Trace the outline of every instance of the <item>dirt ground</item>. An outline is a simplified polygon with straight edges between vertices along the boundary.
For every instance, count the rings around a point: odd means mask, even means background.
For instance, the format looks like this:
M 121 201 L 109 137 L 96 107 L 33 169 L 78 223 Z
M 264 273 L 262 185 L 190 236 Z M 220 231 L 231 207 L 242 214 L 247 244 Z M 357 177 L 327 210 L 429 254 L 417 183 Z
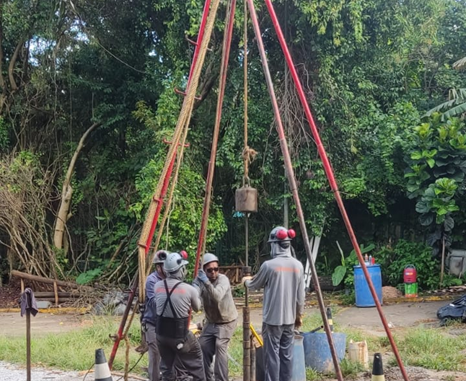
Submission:
M 402 330 L 422 324 L 434 327 L 440 325 L 436 315 L 438 309 L 447 304 L 448 300 L 423 302 L 417 301 L 389 304 L 382 307 L 385 318 L 392 331 Z M 38 336 L 51 333 L 59 334 L 84 327 L 92 324 L 90 315 L 75 313 L 62 313 L 60 309 L 53 313 L 40 313 L 31 319 L 31 336 Z M 376 308 L 338 307 L 333 319 L 336 324 L 342 327 L 352 327 L 361 329 L 373 336 L 387 336 Z M 0 336 L 25 336 L 25 317 L 21 317 L 18 309 L 11 310 L 11 307 L 16 307 L 17 303 L 12 296 L 3 294 L 0 298 L 0 307 L 10 307 L 10 310 L 0 308 Z M 466 374 L 458 372 L 437 372 L 415 367 L 406 367 L 410 381 L 466 381 Z M 385 367 L 385 381 L 402 381 L 403 378 L 399 369 Z M 250 315 L 253 326 L 260 330 L 262 323 L 262 309 L 252 307 Z M 370 381 L 372 375 L 368 372 L 357 377 L 354 381 Z M 304 313 L 311 315 L 318 311 L 318 307 L 308 305 Z M 197 322 L 202 321 L 202 314 L 197 314 L 192 321 Z M 241 311 L 238 326 L 242 324 L 242 316 Z M 454 300 L 457 296 L 452 296 L 450 300 Z M 231 381 L 240 381 L 240 379 L 235 379 Z
M 448 301 L 437 301 L 433 302 L 417 302 L 386 305 L 382 307 L 385 318 L 392 329 L 415 326 L 421 324 L 438 325 L 439 321 L 436 316 L 437 310 L 448 303 Z M 31 319 L 31 335 L 42 335 L 50 333 L 61 333 L 77 329 L 91 324 L 89 315 L 72 313 L 60 313 L 59 308 L 56 313 L 39 313 Z M 343 307 L 333 317 L 334 322 L 339 325 L 360 328 L 370 332 L 370 334 L 384 336 L 385 332 L 376 308 Z M 18 309 L 13 312 L 0 312 L 0 335 L 9 336 L 22 336 L 25 332 L 25 317 L 21 317 Z M 253 326 L 260 330 L 262 323 L 262 309 L 253 307 L 250 314 Z M 306 307 L 305 314 L 312 314 L 318 312 L 318 307 Z M 201 322 L 203 315 L 199 314 L 194 317 L 194 322 Z M 242 316 L 241 311 L 238 326 L 242 323 Z

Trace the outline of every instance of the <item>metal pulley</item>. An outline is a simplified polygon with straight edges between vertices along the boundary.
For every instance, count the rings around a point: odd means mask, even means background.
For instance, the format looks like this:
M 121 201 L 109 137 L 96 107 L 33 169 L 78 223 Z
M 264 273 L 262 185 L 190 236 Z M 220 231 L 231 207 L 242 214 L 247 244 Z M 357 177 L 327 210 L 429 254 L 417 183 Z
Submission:
M 236 211 L 247 213 L 253 212 L 257 212 L 258 207 L 257 196 L 257 189 L 253 188 L 249 185 L 249 181 L 243 183 L 243 186 L 235 191 L 235 207 Z

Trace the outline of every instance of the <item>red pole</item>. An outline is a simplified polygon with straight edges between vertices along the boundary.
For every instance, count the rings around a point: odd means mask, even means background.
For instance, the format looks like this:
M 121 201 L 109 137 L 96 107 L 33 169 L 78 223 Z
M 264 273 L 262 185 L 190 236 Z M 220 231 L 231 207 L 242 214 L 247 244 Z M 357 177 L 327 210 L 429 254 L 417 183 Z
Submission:
M 236 0 L 231 0 L 230 7 L 230 13 L 228 18 L 228 22 L 223 43 L 223 51 L 220 76 L 219 93 L 217 102 L 216 117 L 213 135 L 211 153 L 208 168 L 203 209 L 201 220 L 201 226 L 198 241 L 194 271 L 194 277 L 197 276 L 201 253 L 204 247 L 205 236 L 207 231 L 209 213 L 212 188 L 213 175 L 214 175 L 217 150 L 219 133 L 222 111 L 227 75 L 228 63 L 231 45 L 236 4 Z
M 146 256 L 150 249 L 151 244 L 153 237 L 158 221 L 158 220 L 163 203 L 164 198 L 166 195 L 167 191 L 170 181 L 170 179 L 176 159 L 176 150 L 169 165 L 166 176 L 164 180 L 159 198 L 157 201 L 157 205 L 155 214 L 152 223 L 149 235 L 144 247 Z
M 114 337 L 114 344 L 108 361 L 109 367 L 111 370 L 121 339 L 123 338 L 123 334 L 128 316 L 131 309 L 138 285 L 139 274 L 137 274 L 135 278 L 134 283 L 130 290 L 126 307 L 117 333 Z M 163 183 L 159 199 L 157 201 L 156 211 L 153 219 L 149 235 L 144 247 L 146 256 L 150 249 L 152 240 L 157 224 L 161 209 L 163 204 L 163 200 L 166 194 L 176 157 L 176 150 L 169 165 L 167 173 Z
M 276 127 L 279 137 L 281 149 L 284 159 L 286 172 L 295 204 L 299 222 L 307 255 L 310 265 L 312 273 L 312 277 L 318 300 L 319 306 L 327 337 L 334 365 L 336 375 L 339 381 L 343 380 L 342 374 L 334 343 L 332 332 L 327 317 L 324 302 L 312 256 L 304 215 L 301 205 L 299 195 L 297 189 L 297 185 L 285 134 L 276 97 L 263 43 L 262 37 L 254 5 L 253 0 L 248 0 L 248 5 L 260 54 L 267 85 L 271 100 L 275 117 Z
M 331 188 L 333 192 L 342 216 L 354 249 L 356 253 L 369 287 L 388 338 L 390 342 L 402 374 L 405 381 L 408 381 L 408 377 L 397 348 L 384 315 L 373 284 L 364 261 L 361 251 L 345 208 L 327 155 L 311 112 L 294 64 L 272 4 L 270 0 L 265 0 L 266 5 L 270 15 L 281 46 L 289 69 L 296 87 L 297 91 L 307 119 L 321 159 Z

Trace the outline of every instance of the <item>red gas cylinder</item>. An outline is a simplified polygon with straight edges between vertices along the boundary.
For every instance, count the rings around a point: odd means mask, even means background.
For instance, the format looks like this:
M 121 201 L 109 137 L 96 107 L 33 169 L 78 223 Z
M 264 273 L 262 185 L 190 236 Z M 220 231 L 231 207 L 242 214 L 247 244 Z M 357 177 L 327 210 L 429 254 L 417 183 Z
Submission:
M 403 277 L 404 283 L 416 283 L 417 281 L 417 271 L 414 265 L 409 265 L 407 266 L 406 266 L 403 273 Z

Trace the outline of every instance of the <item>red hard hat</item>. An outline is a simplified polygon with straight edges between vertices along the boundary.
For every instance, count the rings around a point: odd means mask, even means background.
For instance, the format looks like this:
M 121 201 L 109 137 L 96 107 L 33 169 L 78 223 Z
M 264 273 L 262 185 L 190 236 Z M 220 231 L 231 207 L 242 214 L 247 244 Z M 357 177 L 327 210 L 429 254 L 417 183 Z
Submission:
M 273 242 L 288 241 L 296 237 L 296 232 L 292 229 L 287 229 L 283 227 L 280 226 L 275 228 L 270 232 L 268 243 Z

